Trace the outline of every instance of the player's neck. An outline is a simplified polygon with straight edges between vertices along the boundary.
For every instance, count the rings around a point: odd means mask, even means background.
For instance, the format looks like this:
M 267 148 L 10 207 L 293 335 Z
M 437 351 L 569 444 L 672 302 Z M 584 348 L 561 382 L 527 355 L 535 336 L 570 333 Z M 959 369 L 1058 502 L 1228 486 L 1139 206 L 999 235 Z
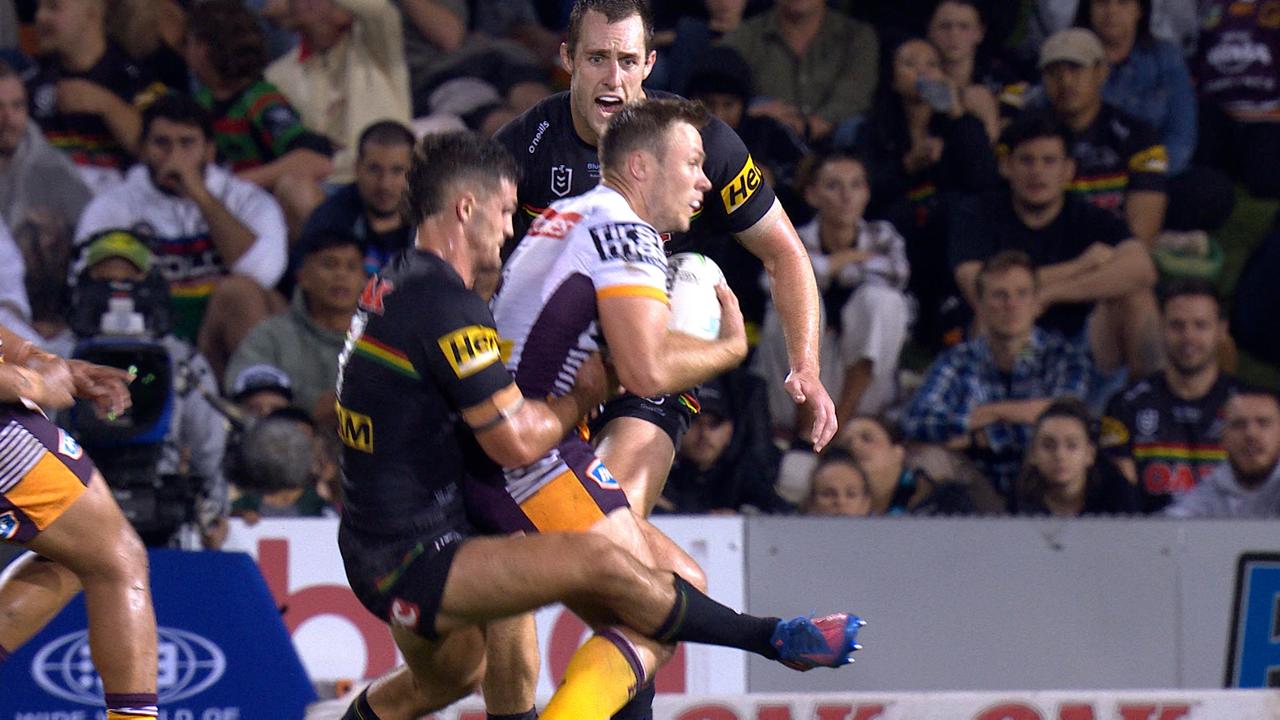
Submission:
M 461 226 L 438 214 L 425 219 L 419 226 L 414 248 L 437 255 L 450 265 L 458 274 L 467 288 L 471 288 L 475 280 L 471 254 Z
M 1216 364 L 1211 364 L 1206 367 L 1197 371 L 1185 374 L 1170 365 L 1165 370 L 1165 378 L 1171 392 L 1182 400 L 1196 400 L 1205 396 L 1217 381 L 1220 371 Z
M 643 194 L 639 188 L 614 174 L 606 172 L 601 183 L 623 196 L 636 215 L 646 222 L 652 224 L 652 220 L 649 216 L 647 205 Z

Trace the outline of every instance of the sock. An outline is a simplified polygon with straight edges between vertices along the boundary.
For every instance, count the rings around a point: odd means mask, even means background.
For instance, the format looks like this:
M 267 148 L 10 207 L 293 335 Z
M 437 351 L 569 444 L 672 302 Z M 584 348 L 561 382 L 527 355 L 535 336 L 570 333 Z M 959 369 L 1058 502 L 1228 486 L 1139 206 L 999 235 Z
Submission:
M 613 716 L 612 720 L 653 720 L 653 704 L 656 690 L 652 681 L 642 686 L 633 698 Z
M 366 687 L 350 705 L 340 720 L 381 720 L 378 716 L 372 709 L 367 698 L 368 688 Z
M 538 714 L 535 707 L 522 713 L 498 715 L 486 713 L 486 720 L 538 720 Z
M 674 578 L 676 601 L 667 618 L 651 637 L 666 645 L 679 641 L 736 648 L 757 654 L 770 659 L 777 659 L 777 653 L 770 641 L 779 619 L 758 617 L 739 613 L 711 599 L 678 575 Z
M 612 714 L 624 706 L 644 680 L 644 671 L 630 642 L 613 628 L 592 636 L 571 658 L 562 683 L 542 712 L 542 720 L 608 720 Z
M 107 708 L 106 720 L 136 720 L 140 718 L 154 718 L 158 717 L 157 694 L 153 693 L 134 693 L 132 694 L 105 694 L 104 698 Z

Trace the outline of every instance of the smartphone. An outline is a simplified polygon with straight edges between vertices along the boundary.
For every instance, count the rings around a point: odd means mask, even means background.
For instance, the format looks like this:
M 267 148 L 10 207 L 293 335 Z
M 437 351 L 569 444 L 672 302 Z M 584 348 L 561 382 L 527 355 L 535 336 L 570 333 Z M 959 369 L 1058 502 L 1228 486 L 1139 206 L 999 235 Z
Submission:
M 938 80 L 924 77 L 920 77 L 917 82 L 917 89 L 920 96 L 935 112 L 944 113 L 949 113 L 953 111 L 955 100 L 950 84 L 943 80 Z

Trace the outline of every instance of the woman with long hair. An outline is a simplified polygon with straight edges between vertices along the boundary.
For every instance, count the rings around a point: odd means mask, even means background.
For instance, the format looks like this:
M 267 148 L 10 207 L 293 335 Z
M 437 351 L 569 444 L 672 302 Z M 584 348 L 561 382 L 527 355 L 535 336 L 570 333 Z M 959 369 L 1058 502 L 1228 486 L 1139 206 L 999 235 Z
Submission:
M 1038 418 L 1024 460 L 1024 465 L 1016 485 L 1015 511 L 1020 514 L 1072 517 L 1090 514 L 1138 513 L 1138 500 L 1136 490 L 1107 458 L 1099 455 L 1097 426 L 1084 403 L 1076 398 L 1062 398 L 1054 401 Z

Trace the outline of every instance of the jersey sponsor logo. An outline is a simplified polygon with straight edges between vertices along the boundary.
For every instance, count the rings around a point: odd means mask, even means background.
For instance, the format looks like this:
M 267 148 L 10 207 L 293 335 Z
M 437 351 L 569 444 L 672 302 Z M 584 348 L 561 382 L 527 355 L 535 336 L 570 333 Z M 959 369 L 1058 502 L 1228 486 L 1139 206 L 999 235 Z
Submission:
M 1168 160 L 1166 148 L 1162 145 L 1156 145 L 1134 154 L 1130 159 L 1129 168 L 1131 172 L 1140 173 L 1165 173 L 1168 169 Z
M 83 454 L 83 449 L 74 438 L 65 431 L 60 428 L 59 435 L 58 452 L 63 455 L 73 460 L 77 460 L 81 458 Z
M 543 137 L 545 132 L 550 126 L 550 121 L 543 120 L 537 127 L 536 132 L 531 142 L 528 147 L 528 154 L 534 154 Z
M 588 467 L 587 473 L 601 488 L 608 489 L 619 489 L 619 484 L 606 467 L 601 461 L 597 459 Z
M 391 624 L 411 630 L 416 630 L 420 619 L 421 613 L 419 606 L 402 598 L 397 597 L 392 600 L 390 611 Z
M 452 332 L 438 339 L 438 345 L 459 379 L 466 378 L 479 372 L 500 359 L 501 353 L 500 339 L 495 328 L 477 325 L 471 325 Z
M 338 417 L 338 430 L 340 439 L 344 445 L 361 452 L 372 454 L 374 450 L 374 430 L 372 418 L 366 415 L 349 410 L 339 403 L 335 403 L 335 407 Z
M 1149 463 L 1143 468 L 1140 480 L 1142 487 L 1146 493 L 1153 496 L 1174 495 L 1185 493 L 1193 489 L 1199 481 L 1205 480 L 1217 468 L 1215 463 L 1202 464 L 1197 467 L 1189 463 L 1157 461 Z
M 18 519 L 13 511 L 8 511 L 0 514 L 0 540 L 10 540 L 15 536 L 19 527 Z
M 1159 412 L 1154 409 L 1142 409 L 1136 415 L 1136 420 L 1137 430 L 1139 435 L 1149 437 L 1154 435 L 1159 430 Z
M 571 230 L 582 218 L 580 213 L 570 212 L 560 213 L 553 209 L 547 209 L 532 223 L 527 233 L 529 237 L 544 237 L 557 240 L 564 240 Z
M 726 213 L 731 214 L 748 201 L 755 193 L 763 182 L 763 175 L 755 165 L 749 154 L 746 162 L 735 178 L 723 188 L 720 192 Z
M 645 263 L 653 265 L 661 269 L 665 275 L 667 263 L 661 248 L 661 237 L 652 227 L 642 223 L 612 223 L 590 228 L 590 235 L 601 259 L 605 261 L 618 260 L 628 263 Z
M 364 310 L 379 315 L 383 315 L 385 311 L 385 297 L 396 289 L 393 283 L 376 275 L 370 278 L 362 292 L 359 302 L 359 307 Z
M 566 165 L 558 165 L 551 168 L 551 189 L 553 193 L 560 197 L 564 197 L 570 192 L 572 179 L 573 169 Z

